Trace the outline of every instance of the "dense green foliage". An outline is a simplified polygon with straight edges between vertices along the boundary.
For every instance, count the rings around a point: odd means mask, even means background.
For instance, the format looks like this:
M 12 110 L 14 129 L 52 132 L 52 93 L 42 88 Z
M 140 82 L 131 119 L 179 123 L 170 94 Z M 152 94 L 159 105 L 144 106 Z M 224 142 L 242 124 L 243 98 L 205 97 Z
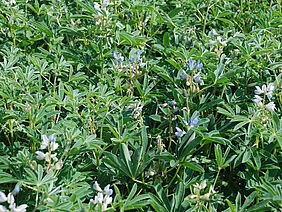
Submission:
M 4 207 L 13 211 L 168 211 L 174 212 L 189 211 L 279 211 L 282 206 L 281 155 L 282 141 L 282 58 L 281 41 L 282 29 L 281 0 L 182 0 L 178 1 L 134 0 L 97 2 L 85 0 L 1 0 L 0 5 L 0 203 L 0 211 L 5 211 Z

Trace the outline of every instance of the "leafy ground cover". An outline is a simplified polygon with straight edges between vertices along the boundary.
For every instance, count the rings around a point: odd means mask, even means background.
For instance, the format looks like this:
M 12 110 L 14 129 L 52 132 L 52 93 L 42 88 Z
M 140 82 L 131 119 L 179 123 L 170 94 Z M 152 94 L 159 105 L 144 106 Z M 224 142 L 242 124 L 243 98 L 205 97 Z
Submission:
M 1 0 L 0 5 L 0 203 L 0 211 L 167 211 L 175 212 L 188 211 L 278 211 L 282 208 L 281 153 L 282 59 L 281 40 L 281 0 L 228 0 L 224 1 L 204 0 L 159 1 L 153 0 L 113 1 L 61 0 Z

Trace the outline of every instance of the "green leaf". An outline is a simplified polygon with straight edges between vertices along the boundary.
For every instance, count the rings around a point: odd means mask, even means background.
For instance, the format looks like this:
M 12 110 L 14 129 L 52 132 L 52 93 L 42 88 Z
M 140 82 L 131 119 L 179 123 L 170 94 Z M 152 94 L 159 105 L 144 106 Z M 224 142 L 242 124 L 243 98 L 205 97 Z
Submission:
M 162 122 L 161 116 L 156 114 L 157 115 L 150 115 L 149 117 L 155 121 L 160 122 Z
M 167 32 L 165 32 L 163 36 L 163 42 L 164 46 L 169 47 L 170 43 L 169 45 L 169 33 Z
M 202 173 L 205 171 L 203 167 L 193 162 L 185 162 L 181 163 L 182 165 L 192 170 Z
M 130 174 L 131 177 L 133 177 L 132 169 L 130 168 L 132 168 L 131 163 L 131 159 L 128 148 L 126 144 L 122 143 L 120 147 L 120 150 L 121 156 L 123 160 L 123 161 L 126 165 L 127 169 Z

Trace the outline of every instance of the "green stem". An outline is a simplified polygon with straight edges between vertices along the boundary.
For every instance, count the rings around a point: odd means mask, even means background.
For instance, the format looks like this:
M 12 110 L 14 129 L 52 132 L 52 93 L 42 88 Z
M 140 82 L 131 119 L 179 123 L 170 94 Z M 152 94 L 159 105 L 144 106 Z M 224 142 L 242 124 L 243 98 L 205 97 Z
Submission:
M 214 189 L 219 176 L 219 174 L 221 170 L 220 166 L 218 169 L 218 170 L 215 180 L 214 184 L 213 185 L 213 189 Z
M 206 15 L 204 19 L 203 30 L 203 34 L 205 34 L 205 30 L 206 26 L 207 18 L 210 7 L 210 2 L 212 1 L 209 0 L 208 5 L 207 12 L 206 10 Z
M 173 177 L 169 183 L 166 189 L 168 191 L 169 186 L 170 187 L 177 175 L 180 170 L 181 166 L 182 165 L 178 164 L 178 167 Z

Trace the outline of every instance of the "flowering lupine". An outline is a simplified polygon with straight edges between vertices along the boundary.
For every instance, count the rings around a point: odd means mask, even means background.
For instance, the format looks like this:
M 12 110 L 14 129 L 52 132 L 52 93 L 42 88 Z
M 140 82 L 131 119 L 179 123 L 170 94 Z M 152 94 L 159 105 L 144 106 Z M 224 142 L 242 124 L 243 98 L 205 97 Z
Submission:
M 275 103 L 273 102 L 269 102 L 268 104 L 264 105 L 263 101 L 266 99 L 259 96 L 260 94 L 264 94 L 264 97 L 265 97 L 266 95 L 269 100 L 272 98 L 273 92 L 275 88 L 273 83 L 271 83 L 267 85 L 263 84 L 261 88 L 259 86 L 255 86 L 256 89 L 255 89 L 254 93 L 256 94 L 255 97 L 254 101 L 258 106 L 262 108 L 265 107 L 265 109 L 269 110 L 270 112 L 274 112 L 275 108 Z
M 13 195 L 17 195 L 20 191 L 21 185 L 21 183 L 17 183 L 15 187 L 12 192 Z
M 269 101 L 272 97 L 272 96 L 274 89 L 274 85 L 275 84 L 271 83 L 267 86 L 264 84 L 261 89 L 259 86 L 254 86 L 256 87 L 255 94 L 260 95 L 260 94 L 264 94 L 268 97 Z
M 198 74 L 194 76 L 194 78 L 195 82 L 200 84 L 200 83 L 204 82 L 200 79 L 201 77 L 201 73 L 198 73 Z
M 196 117 L 190 119 L 188 123 L 190 127 L 190 128 L 195 127 L 193 126 L 197 124 L 199 120 L 198 116 L 194 116 Z
M 199 59 L 196 63 L 196 67 L 197 69 L 201 69 L 203 66 L 203 65 L 200 61 Z
M 271 102 L 265 105 L 266 109 L 270 111 L 270 112 L 274 112 L 275 108 L 275 106 L 274 102 Z
M 124 58 L 121 54 L 120 52 L 118 55 L 116 51 L 113 51 L 112 55 L 114 59 L 115 59 L 120 62 L 121 62 L 125 59 Z
M 90 203 L 98 204 L 102 204 L 102 211 L 108 210 L 107 206 L 112 203 L 112 199 L 111 195 L 113 194 L 113 190 L 111 188 L 110 190 L 110 185 L 108 185 L 102 190 L 96 180 L 93 186 L 93 188 L 99 192 L 94 198 L 94 200 L 92 199 L 91 198 Z
M 37 156 L 35 157 L 39 160 L 44 160 L 49 163 L 53 160 L 53 162 L 57 162 L 54 167 L 55 167 L 56 170 L 58 170 L 62 168 L 63 164 L 62 160 L 59 161 L 57 157 L 57 153 L 50 154 L 52 153 L 50 152 L 54 152 L 58 147 L 59 146 L 57 142 L 56 144 L 56 140 L 53 133 L 49 138 L 45 135 L 42 135 L 42 143 L 40 147 L 40 149 L 46 149 L 48 146 L 48 151 L 44 153 L 45 152 L 37 151 L 35 152 Z
M 179 76 L 180 76 L 181 79 L 185 79 L 188 78 L 188 74 L 183 70 L 182 71 Z
M 50 142 L 54 144 L 51 144 L 56 146 L 55 144 L 56 138 L 55 140 L 54 134 L 53 134 L 49 136 L 49 139 L 46 135 L 42 135 L 42 143 L 40 147 L 40 149 L 45 149 L 47 146 L 48 148 L 48 146 Z
M 133 56 L 129 59 L 130 64 L 131 63 L 133 63 L 135 59 Z
M 186 132 L 177 127 L 176 126 L 176 130 L 175 135 L 178 137 L 182 137 L 185 133 L 186 135 Z
M 189 70 L 193 70 L 194 68 L 194 64 L 192 58 L 189 58 L 188 64 Z
M 5 193 L 1 192 L 0 193 L 0 203 L 6 202 L 6 200 L 9 205 L 9 208 L 11 212 L 26 212 L 26 208 L 29 206 L 27 204 L 23 204 L 17 207 L 15 201 L 15 199 L 12 193 L 9 193 L 6 197 Z M 9 210 L 4 206 L 0 205 L 0 212 L 8 212 Z

